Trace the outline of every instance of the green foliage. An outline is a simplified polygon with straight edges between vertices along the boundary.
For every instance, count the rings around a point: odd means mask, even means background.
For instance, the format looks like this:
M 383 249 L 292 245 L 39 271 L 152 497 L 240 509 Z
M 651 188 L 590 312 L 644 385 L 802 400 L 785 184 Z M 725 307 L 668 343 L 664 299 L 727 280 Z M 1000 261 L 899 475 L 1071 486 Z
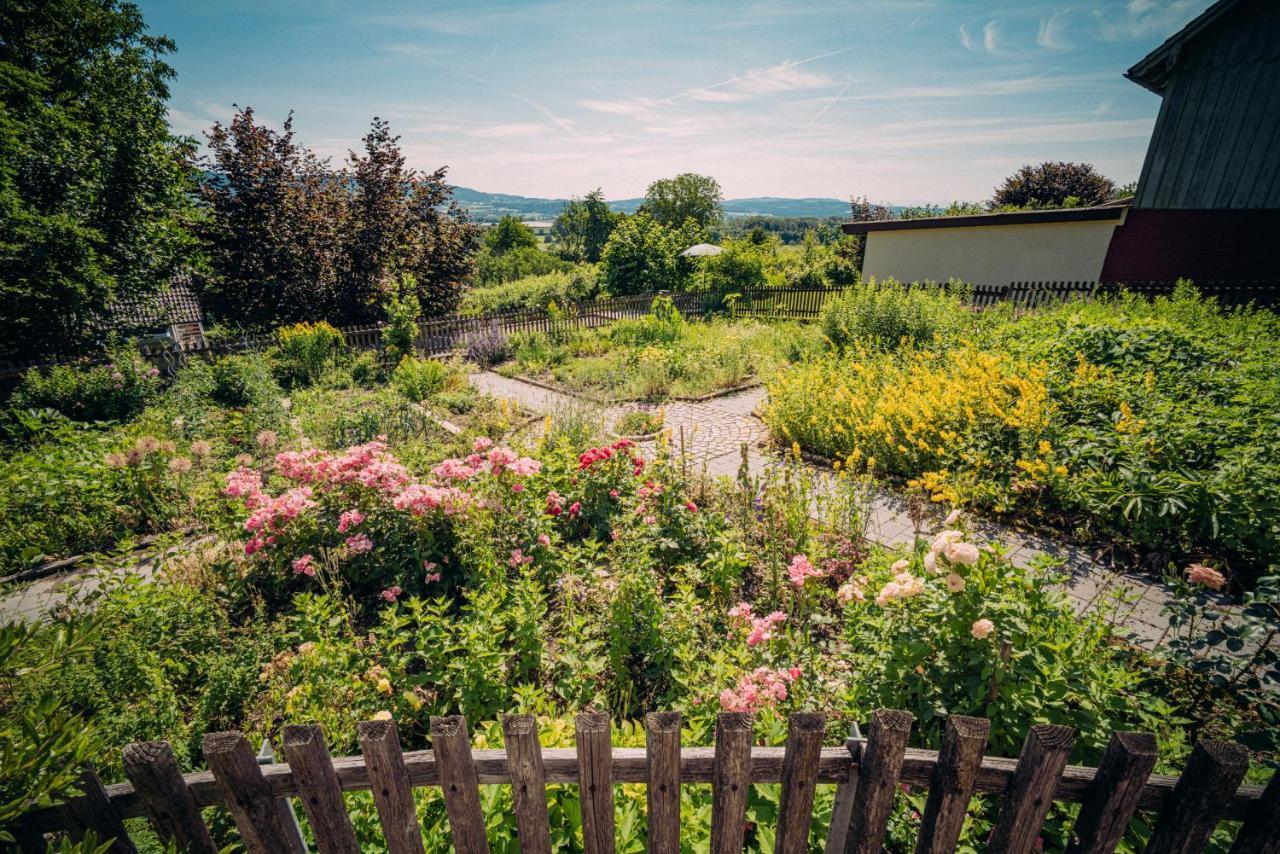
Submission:
M 408 400 L 419 403 L 440 392 L 449 389 L 455 389 L 463 382 L 456 370 L 437 359 L 405 357 L 393 371 L 391 381 L 395 389 Z
M 421 305 L 412 289 L 414 282 L 411 280 L 405 283 L 408 287 L 398 296 L 392 298 L 387 305 L 387 324 L 383 330 L 383 348 L 385 361 L 390 365 L 398 365 L 406 357 L 414 354 L 414 345 L 419 331 L 417 320 L 421 313 Z
M 1045 162 L 1038 165 L 1025 165 L 995 189 L 991 205 L 997 208 L 1048 208 L 1099 205 L 1109 201 L 1116 196 L 1116 186 L 1111 180 L 1096 172 L 1093 166 L 1087 163 Z
M 300 323 L 278 329 L 276 335 L 277 343 L 271 353 L 277 377 L 284 386 L 291 388 L 311 385 L 319 380 L 324 373 L 347 355 L 347 346 L 343 334 L 327 322 L 322 321 L 315 323 Z
M 695 276 L 699 289 L 725 293 L 764 287 L 767 283 L 765 272 L 765 257 L 759 246 L 748 240 L 731 240 L 724 243 L 720 254 L 699 259 Z
M 172 70 L 162 59 L 175 48 L 171 39 L 149 35 L 137 6 L 112 0 L 56 0 L 52 2 L 6 4 L 0 18 L 0 154 L 0 280 L 0 352 L 29 357 L 87 349 L 114 299 L 144 297 L 162 288 L 190 249 L 190 142 L 171 136 L 165 107 Z
M 116 344 L 108 350 L 106 364 L 56 365 L 43 372 L 35 368 L 28 371 L 10 399 L 10 405 L 17 409 L 52 409 L 78 422 L 124 421 L 136 416 L 157 392 L 159 371 L 146 362 L 137 351 L 126 345 Z
M 500 256 L 517 249 L 538 249 L 538 240 L 533 231 L 518 218 L 512 215 L 506 215 L 484 232 L 484 246 L 495 256 Z
M 602 252 L 602 268 L 605 288 L 612 296 L 668 290 L 684 290 L 691 265 L 679 254 L 701 238 L 700 228 L 691 220 L 686 220 L 677 230 L 667 227 L 643 210 L 635 215 L 621 219 L 612 233 Z
M 80 793 L 77 785 L 82 765 L 97 760 L 107 741 L 98 730 L 60 697 L 51 683 L 66 663 L 87 655 L 97 642 L 98 621 L 86 617 L 42 625 L 11 622 L 0 625 L 0 842 L 15 843 L 11 831 L 17 818 L 34 809 L 56 805 Z
M 533 309 L 545 309 L 552 301 L 562 306 L 594 297 L 599 293 L 599 275 L 593 266 L 579 265 L 566 272 L 555 272 L 527 277 L 489 286 L 470 289 L 463 298 L 459 313 L 474 316 Z
M 610 209 L 598 187 L 581 199 L 571 199 L 554 222 L 552 234 L 558 252 L 565 258 L 578 262 L 596 263 L 600 261 L 603 249 L 620 216 Z
M 968 301 L 963 286 L 954 283 L 944 286 L 929 283 L 904 285 L 890 278 L 879 282 L 873 280 L 847 288 L 840 296 L 827 302 L 820 321 L 822 331 L 837 353 L 855 346 L 892 350 L 904 345 L 916 347 L 928 345 L 955 332 L 962 325 Z
M 535 276 L 542 276 L 555 273 L 565 273 L 574 269 L 574 265 L 554 254 L 534 247 L 519 247 L 500 255 L 482 251 L 476 258 L 475 284 L 482 288 L 490 287 L 504 283 Z
M 646 212 L 657 222 L 670 229 L 682 229 L 688 221 L 692 220 L 696 227 L 704 230 L 717 223 L 722 215 L 723 193 L 717 181 L 713 177 L 692 173 L 683 173 L 671 179 L 662 179 L 652 182 L 647 189 L 642 210 Z

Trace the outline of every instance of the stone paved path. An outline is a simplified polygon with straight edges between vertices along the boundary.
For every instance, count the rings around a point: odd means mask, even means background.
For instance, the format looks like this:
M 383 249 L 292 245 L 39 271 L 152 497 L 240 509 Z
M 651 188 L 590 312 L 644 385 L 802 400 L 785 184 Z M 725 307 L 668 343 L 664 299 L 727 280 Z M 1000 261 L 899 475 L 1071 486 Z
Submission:
M 1117 609 L 1116 628 L 1135 642 L 1151 646 L 1160 640 L 1167 624 L 1160 610 L 1173 596 L 1166 586 L 1148 577 L 1118 572 L 1095 563 L 1087 552 L 1044 537 L 981 521 L 974 526 L 983 540 L 1003 543 L 1013 564 L 1024 568 L 1046 555 L 1061 561 L 1062 588 L 1082 613 L 1117 595 L 1124 603 Z M 752 415 L 767 396 L 763 387 L 702 402 L 670 402 L 665 409 L 665 422 L 677 440 L 683 426 L 688 456 L 710 476 L 736 476 L 742 463 L 742 444 L 748 445 L 748 465 L 753 475 L 759 475 L 779 460 L 759 447 L 769 434 L 763 424 Z M 508 398 L 534 414 L 548 414 L 565 407 L 582 407 L 582 399 L 486 371 L 470 378 L 474 386 L 499 398 Z M 917 535 L 901 496 L 885 490 L 870 497 L 867 537 L 889 547 L 910 547 Z M 940 516 L 920 536 L 929 536 L 940 524 Z M 601 415 L 606 419 L 614 417 L 619 407 L 609 407 Z

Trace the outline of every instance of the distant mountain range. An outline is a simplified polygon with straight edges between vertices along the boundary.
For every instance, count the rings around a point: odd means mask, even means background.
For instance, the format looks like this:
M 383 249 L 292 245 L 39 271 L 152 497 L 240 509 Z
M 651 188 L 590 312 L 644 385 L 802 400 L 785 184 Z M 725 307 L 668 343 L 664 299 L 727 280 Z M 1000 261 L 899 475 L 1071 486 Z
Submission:
M 474 219 L 481 222 L 493 222 L 506 215 L 512 215 L 525 219 L 555 219 L 569 200 L 528 197 L 516 195 L 484 192 L 462 187 L 454 187 L 454 195 L 458 202 L 469 211 Z M 825 217 L 847 217 L 849 213 L 849 201 L 832 198 L 797 198 L 756 197 L 725 200 L 723 208 L 728 216 Z M 643 202 L 641 198 L 608 201 L 612 210 L 633 213 Z

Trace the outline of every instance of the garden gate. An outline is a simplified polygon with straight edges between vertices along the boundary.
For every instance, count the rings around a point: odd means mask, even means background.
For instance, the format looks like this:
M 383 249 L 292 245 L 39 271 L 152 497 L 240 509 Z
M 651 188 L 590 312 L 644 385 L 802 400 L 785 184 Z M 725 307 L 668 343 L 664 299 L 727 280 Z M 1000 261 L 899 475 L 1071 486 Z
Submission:
M 614 851 L 614 784 L 647 783 L 649 851 L 680 852 L 680 786 L 712 785 L 711 850 L 717 854 L 742 851 L 749 785 L 781 784 L 776 850 L 785 854 L 807 851 L 817 784 L 838 786 L 825 851 L 874 854 L 882 849 L 895 797 L 903 784 L 929 789 L 920 823 L 916 854 L 952 852 L 960 835 L 968 802 L 975 792 L 998 795 L 1002 802 L 987 850 L 1027 854 L 1037 850 L 1042 824 L 1054 800 L 1081 804 L 1067 852 L 1113 852 L 1137 810 L 1157 814 L 1147 852 L 1202 851 L 1220 820 L 1241 821 L 1231 854 L 1280 851 L 1280 773 L 1264 788 L 1240 784 L 1248 768 L 1248 752 L 1239 744 L 1211 739 L 1198 742 L 1179 778 L 1150 774 L 1158 757 L 1153 735 L 1115 732 L 1098 769 L 1066 765 L 1075 734 L 1068 726 L 1032 726 L 1017 760 L 984 757 L 989 721 L 953 715 L 946 723 L 940 752 L 906 748 L 913 720 L 908 712 L 881 709 L 872 716 L 866 738 L 850 738 L 843 747 L 822 747 L 827 717 L 818 711 L 791 714 L 785 748 L 753 746 L 753 717 L 742 713 L 720 713 L 713 748 L 680 746 L 680 713 L 648 714 L 646 748 L 613 748 L 608 714 L 583 712 L 576 718 L 576 749 L 542 749 L 533 716 L 509 715 L 503 721 L 506 750 L 473 750 L 465 717 L 432 717 L 430 727 L 433 750 L 402 753 L 395 724 L 388 720 L 366 721 L 358 726 L 362 756 L 331 758 L 318 725 L 285 726 L 282 745 L 287 763 L 260 765 L 247 739 L 239 732 L 209 733 L 203 740 L 208 771 L 182 775 L 167 742 L 131 743 L 122 754 L 129 783 L 103 787 L 90 769 L 82 776 L 83 795 L 62 806 L 29 815 L 18 836 L 25 851 L 44 851 L 43 833 L 94 831 L 100 839 L 115 837 L 114 852 L 135 851 L 121 819 L 146 815 L 162 840 L 175 840 L 180 851 L 217 852 L 199 810 L 215 804 L 228 808 L 250 852 L 301 852 L 305 850 L 287 798 L 300 800 L 320 852 L 357 852 L 359 846 L 341 794 L 345 791 L 371 791 L 391 854 L 422 854 L 423 846 L 412 792 L 415 787 L 440 786 L 456 851 L 463 854 L 488 851 L 478 785 L 510 784 L 521 847 L 524 852 L 550 852 L 547 784 L 579 785 L 586 854 Z

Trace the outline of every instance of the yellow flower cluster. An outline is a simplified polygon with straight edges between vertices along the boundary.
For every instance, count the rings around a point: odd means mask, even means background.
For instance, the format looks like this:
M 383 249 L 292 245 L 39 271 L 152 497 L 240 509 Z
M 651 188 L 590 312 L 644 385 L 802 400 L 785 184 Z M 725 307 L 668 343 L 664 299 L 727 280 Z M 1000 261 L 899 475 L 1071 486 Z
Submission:
M 880 469 L 912 478 L 936 500 L 954 502 L 972 496 L 978 482 L 1012 477 L 1022 468 L 1022 478 L 1047 478 L 1052 470 L 1052 447 L 1042 439 L 1050 423 L 1051 407 L 1044 365 L 1018 363 L 1009 357 L 965 346 L 944 354 L 917 352 L 899 356 L 861 353 L 844 360 L 832 358 L 800 364 L 778 375 L 769 385 L 769 400 L 762 415 L 777 437 L 837 460 L 854 469 L 866 468 L 873 458 Z M 1031 468 L 1014 464 L 1025 454 Z M 951 472 L 965 472 L 962 480 Z

